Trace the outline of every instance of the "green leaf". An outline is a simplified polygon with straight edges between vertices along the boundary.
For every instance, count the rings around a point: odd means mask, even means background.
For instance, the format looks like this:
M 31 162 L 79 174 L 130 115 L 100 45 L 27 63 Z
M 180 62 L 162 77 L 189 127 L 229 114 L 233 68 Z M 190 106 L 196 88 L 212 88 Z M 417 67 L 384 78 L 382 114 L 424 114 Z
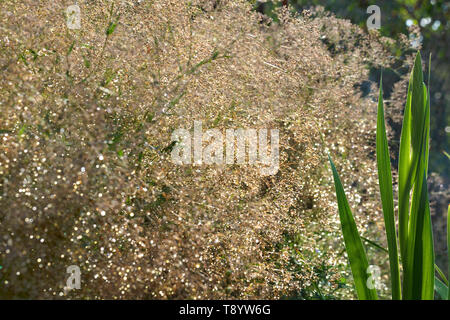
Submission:
M 19 130 L 18 132 L 18 136 L 21 136 L 26 132 L 27 126 L 26 124 L 23 124 Z
M 120 15 L 116 17 L 115 21 L 112 21 L 112 20 L 114 13 L 114 3 L 112 3 L 111 6 L 109 14 L 110 18 L 110 21 L 108 26 L 106 30 L 106 33 L 107 37 L 111 35 L 114 31 L 117 25 Z
M 443 300 L 448 300 L 447 295 L 448 291 L 448 287 L 441 281 L 436 277 L 435 280 L 435 286 L 434 288 L 435 290 L 441 298 Z
M 444 282 L 444 284 L 448 285 L 448 281 L 441 269 L 435 264 L 435 269 Z
M 413 161 L 413 167 L 409 169 L 414 173 L 414 181 L 406 247 L 406 263 L 404 266 L 404 298 L 418 300 L 432 300 L 434 297 L 434 282 L 435 276 L 433 239 L 427 185 L 428 150 L 429 130 L 429 115 L 430 109 L 428 96 L 426 88 L 422 81 L 422 75 L 420 59 L 420 54 L 418 53 L 413 71 L 413 88 L 411 106 L 412 123 L 411 140 L 411 146 Z M 414 171 L 415 163 L 417 166 Z
M 369 239 L 365 238 L 362 236 L 361 235 L 361 239 L 371 246 L 380 250 L 386 253 L 388 253 L 388 250 L 377 243 L 376 242 Z M 448 281 L 441 269 L 435 264 L 435 269 L 439 275 L 442 279 L 444 284 L 447 286 L 448 286 Z M 438 279 L 437 276 L 436 279 Z
M 106 35 L 108 36 L 112 34 L 114 31 L 117 25 L 117 22 L 110 22 L 108 27 L 106 31 Z
M 328 157 L 332 168 L 338 204 L 340 220 L 347 254 L 349 259 L 358 298 L 361 300 L 378 300 L 377 294 L 375 289 L 369 289 L 367 285 L 368 275 L 367 271 L 369 266 L 365 251 L 363 246 L 352 214 L 341 182 L 338 174 L 333 162 L 329 155 Z
M 75 42 L 74 40 L 68 50 L 67 55 L 68 57 L 72 52 L 74 48 Z
M 450 154 L 449 154 L 445 151 L 443 151 L 444 155 L 446 155 L 449 160 L 450 160 Z
M 85 67 L 88 68 L 90 68 L 91 64 L 89 60 L 85 57 L 83 57 Z
M 404 111 L 404 116 L 402 126 L 399 154 L 398 177 L 398 186 L 399 190 L 398 192 L 399 214 L 398 212 L 399 220 L 399 242 L 402 260 L 402 265 L 406 266 L 406 248 L 408 232 L 409 214 L 409 209 L 410 205 L 409 198 L 413 183 L 413 172 L 411 152 L 411 111 L 412 89 L 412 73 L 410 79 L 408 87 L 407 100 Z
M 383 98 L 382 93 L 382 80 L 380 80 L 380 86 L 378 106 L 376 141 L 376 150 L 378 170 L 379 184 L 382 203 L 385 227 L 387 239 L 390 265 L 390 271 L 392 290 L 392 300 L 401 300 L 401 288 L 399 264 L 397 242 L 397 238 L 395 222 L 393 197 L 392 178 L 391 173 L 390 158 L 386 133 L 384 114 Z
M 30 49 L 27 50 L 32 54 L 33 58 L 33 62 L 34 61 L 40 56 L 36 53 L 36 51 L 30 48 Z
M 425 121 L 425 109 L 424 107 L 426 103 L 424 95 L 423 84 L 423 78 L 421 57 L 420 52 L 418 52 L 415 61 L 412 73 L 413 73 L 412 92 L 411 117 L 412 123 L 413 128 L 423 128 Z M 413 152 L 417 152 L 422 140 L 422 132 L 418 130 L 412 131 L 411 139 L 413 150 Z
M 386 253 L 388 253 L 388 250 L 380 245 L 374 241 L 373 241 L 362 236 L 359 237 L 368 244 L 375 248 L 376 248 Z

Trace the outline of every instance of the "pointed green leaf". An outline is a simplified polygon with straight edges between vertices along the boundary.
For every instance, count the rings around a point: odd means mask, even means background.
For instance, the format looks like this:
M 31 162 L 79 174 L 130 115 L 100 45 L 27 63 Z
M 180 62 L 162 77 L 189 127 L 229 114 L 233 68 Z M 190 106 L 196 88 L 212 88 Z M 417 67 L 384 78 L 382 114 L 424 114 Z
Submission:
M 363 246 L 352 214 L 340 179 L 334 164 L 329 155 L 329 160 L 332 168 L 338 204 L 340 220 L 347 254 L 349 259 L 357 294 L 360 300 L 377 300 L 377 294 L 375 289 L 371 289 L 367 287 L 368 273 L 368 268 L 369 266 L 365 251 Z
M 406 250 L 406 263 L 404 266 L 404 271 L 403 294 L 405 299 L 419 299 L 430 300 L 434 298 L 434 282 L 435 276 L 433 239 L 427 185 L 428 150 L 429 130 L 429 103 L 428 94 L 425 85 L 420 81 L 422 78 L 420 59 L 420 54 L 418 54 L 414 68 L 412 81 L 413 87 L 411 106 L 412 121 L 411 140 L 411 146 L 413 162 L 411 170 L 414 172 L 414 182 L 412 196 L 411 208 L 409 220 Z M 416 69 L 420 68 L 420 72 Z
M 426 103 L 424 95 L 423 84 L 423 77 L 421 57 L 420 52 L 418 52 L 415 61 L 413 69 L 412 95 L 411 114 L 412 126 L 417 129 L 422 128 L 425 122 L 425 107 L 424 109 Z M 411 137 L 413 152 L 419 152 L 418 148 L 420 145 L 422 136 L 421 131 L 417 130 L 413 130 Z
M 398 254 L 396 229 L 395 222 L 393 196 L 392 181 L 389 151 L 385 125 L 382 86 L 382 82 L 380 79 L 380 85 L 377 120 L 376 145 L 376 150 L 378 170 L 379 184 L 382 203 L 385 227 L 388 245 L 392 291 L 392 300 L 401 300 L 401 294 L 400 275 Z
M 410 205 L 409 198 L 413 183 L 414 174 L 413 173 L 411 151 L 411 111 L 412 89 L 412 73 L 411 75 L 408 87 L 407 100 L 404 111 L 404 116 L 402 125 L 400 145 L 399 156 L 398 174 L 399 176 L 398 189 L 399 187 L 398 195 L 399 209 L 398 217 L 399 215 L 399 241 L 402 260 L 402 265 L 406 266 L 406 248 L 408 231 L 409 215 L 409 209 Z
M 106 31 L 106 35 L 108 36 L 112 34 L 117 26 L 117 22 L 113 21 L 111 22 L 110 22 Z
M 448 285 L 448 281 L 441 269 L 435 264 L 435 269 L 437 273 L 438 273 L 442 280 L 443 280 L 444 284 Z

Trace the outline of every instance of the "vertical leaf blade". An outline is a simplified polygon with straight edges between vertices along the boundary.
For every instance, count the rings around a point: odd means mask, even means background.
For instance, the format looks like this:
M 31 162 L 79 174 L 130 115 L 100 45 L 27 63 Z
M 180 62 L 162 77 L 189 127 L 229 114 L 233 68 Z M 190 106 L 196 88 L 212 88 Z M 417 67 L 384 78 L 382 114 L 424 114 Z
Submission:
M 413 183 L 413 173 L 411 151 L 411 111 L 412 89 L 412 82 L 413 78 L 411 73 L 411 75 L 408 87 L 407 100 L 404 111 L 404 116 L 402 126 L 399 155 L 398 173 L 399 177 L 398 185 L 399 227 L 399 243 L 403 266 L 407 265 L 406 256 L 406 249 L 408 232 L 409 216 L 409 211 L 410 205 L 409 198 Z
M 401 291 L 400 276 L 396 229 L 395 222 L 393 196 L 392 179 L 388 143 L 386 135 L 382 87 L 382 81 L 380 81 L 380 87 L 377 118 L 376 147 L 377 162 L 378 170 L 379 184 L 382 203 L 385 227 L 388 245 L 392 291 L 392 300 L 401 300 Z
M 413 70 L 412 95 L 411 116 L 413 128 L 423 128 L 425 121 L 425 109 L 424 107 L 426 103 L 424 95 L 423 85 L 423 81 L 422 62 L 420 52 L 418 52 L 416 56 L 414 65 Z M 412 133 L 411 138 L 413 150 L 415 153 L 419 152 L 418 147 L 420 146 L 422 138 L 422 132 L 419 130 L 413 130 Z
M 418 53 L 413 71 L 412 84 L 413 88 L 411 106 L 412 124 L 411 137 L 412 163 L 409 174 L 414 175 L 414 181 L 410 214 L 409 219 L 406 250 L 406 263 L 404 266 L 404 288 L 403 292 L 405 299 L 417 299 L 430 300 L 434 298 L 435 273 L 433 239 L 427 185 L 428 150 L 429 130 L 429 114 L 430 110 L 428 93 L 422 79 L 423 79 L 420 60 L 420 54 Z
M 357 295 L 360 300 L 378 300 L 377 294 L 375 289 L 369 289 L 367 285 L 368 275 L 367 271 L 369 266 L 366 254 L 351 211 L 341 182 L 338 174 L 333 162 L 329 156 L 329 159 L 333 173 L 335 188 L 338 204 L 340 220 L 347 254 L 349 259 L 352 272 L 355 284 Z

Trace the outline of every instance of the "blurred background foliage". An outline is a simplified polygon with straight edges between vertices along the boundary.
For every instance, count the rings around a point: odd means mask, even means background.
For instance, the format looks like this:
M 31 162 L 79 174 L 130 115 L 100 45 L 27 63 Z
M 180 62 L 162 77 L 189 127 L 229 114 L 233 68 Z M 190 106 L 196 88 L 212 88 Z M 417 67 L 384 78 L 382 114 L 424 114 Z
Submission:
M 382 35 L 396 40 L 390 48 L 392 55 L 397 58 L 399 63 L 388 69 L 382 70 L 372 67 L 370 74 L 370 81 L 378 82 L 383 71 L 383 90 L 387 108 L 386 112 L 387 120 L 392 130 L 390 139 L 390 145 L 393 167 L 397 169 L 398 161 L 394 155 L 398 154 L 403 110 L 404 104 L 400 105 L 389 102 L 396 100 L 392 94 L 394 85 L 401 83 L 400 79 L 406 77 L 410 71 L 402 63 L 410 53 L 420 48 L 424 61 L 426 75 L 428 71 L 429 57 L 431 53 L 431 74 L 430 85 L 431 107 L 431 119 L 429 173 L 428 186 L 430 194 L 435 246 L 437 251 L 436 262 L 447 270 L 446 263 L 447 249 L 445 243 L 445 217 L 450 199 L 449 185 L 450 181 L 450 170 L 449 161 L 445 153 L 449 153 L 450 127 L 449 121 L 450 117 L 450 81 L 448 76 L 450 69 L 450 27 L 448 22 L 450 15 L 450 1 L 440 0 L 394 0 L 386 1 L 364 0 L 309 0 L 257 1 L 251 0 L 256 10 L 277 21 L 276 8 L 289 5 L 291 10 L 301 12 L 320 5 L 340 18 L 347 19 L 367 31 L 366 21 L 373 12 L 367 13 L 367 8 L 371 5 L 376 5 L 380 7 L 381 17 L 381 27 L 379 31 Z M 398 41 L 402 35 L 406 35 L 410 39 L 411 48 L 405 51 Z M 403 80 L 403 90 L 406 91 L 406 82 Z M 365 86 L 360 86 L 363 91 Z
M 422 56 L 427 57 L 431 54 L 431 65 L 432 69 L 431 78 L 431 131 L 430 172 L 435 172 L 442 176 L 447 186 L 449 182 L 450 170 L 444 151 L 448 152 L 449 148 L 450 129 L 449 122 L 450 115 L 449 111 L 450 99 L 448 73 L 450 69 L 449 49 L 450 39 L 450 30 L 448 21 L 450 16 L 450 2 L 442 0 L 410 0 L 376 1 L 361 0 L 357 1 L 341 0 L 291 0 L 287 1 L 254 1 L 255 9 L 277 20 L 273 9 L 289 3 L 295 10 L 300 12 L 313 6 L 319 5 L 332 12 L 339 18 L 348 19 L 366 29 L 366 20 L 370 15 L 366 11 L 370 5 L 378 5 L 381 10 L 381 35 L 397 39 L 400 33 L 410 37 L 412 45 L 417 45 L 419 40 L 422 47 Z M 399 78 L 398 70 L 387 70 L 385 76 L 383 87 L 385 92 L 391 91 L 392 86 Z M 412 25 L 420 26 L 420 35 L 418 39 L 416 33 L 409 32 Z M 393 47 L 391 52 L 397 56 L 404 54 L 399 47 Z M 372 81 L 378 81 L 380 72 L 374 72 Z M 424 59 L 427 65 L 429 59 Z

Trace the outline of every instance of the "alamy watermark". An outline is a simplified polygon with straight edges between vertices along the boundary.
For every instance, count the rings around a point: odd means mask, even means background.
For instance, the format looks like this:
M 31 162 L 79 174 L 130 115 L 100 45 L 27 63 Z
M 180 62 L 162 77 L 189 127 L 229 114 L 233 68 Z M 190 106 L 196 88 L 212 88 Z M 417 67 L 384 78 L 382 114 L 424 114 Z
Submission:
M 66 20 L 67 18 L 66 24 L 68 28 L 69 29 L 73 30 L 80 29 L 81 27 L 81 12 L 80 8 L 77 3 L 73 5 L 71 5 L 66 8 Z
M 366 284 L 369 289 L 375 289 L 380 290 L 381 288 L 381 270 L 378 266 L 374 265 L 370 265 L 367 269 L 367 274 L 370 275 L 367 279 L 367 280 Z
M 202 121 L 194 121 L 194 134 L 192 139 L 190 131 L 186 129 L 178 129 L 173 131 L 172 136 L 172 142 L 177 142 L 172 150 L 171 155 L 173 163 L 178 164 L 191 164 L 195 165 L 210 164 L 237 164 L 242 165 L 247 164 L 252 165 L 261 164 L 260 173 L 263 175 L 273 175 L 277 173 L 279 168 L 279 130 L 277 129 L 226 129 L 225 132 L 225 140 L 223 133 L 218 129 L 209 129 L 203 132 Z M 270 130 L 270 154 L 268 146 L 268 136 Z M 246 161 L 246 149 L 248 149 L 248 161 Z M 225 143 L 225 159 L 224 156 L 224 141 Z M 204 142 L 209 144 L 203 147 Z
M 366 22 L 366 23 L 368 30 L 375 29 L 380 29 L 381 27 L 381 11 L 379 6 L 375 5 L 370 5 L 367 9 L 366 13 L 371 14 L 368 18 Z
M 66 272 L 71 275 L 67 278 L 65 290 L 80 289 L 81 287 L 81 272 L 79 266 L 76 265 L 72 265 L 67 267 Z

